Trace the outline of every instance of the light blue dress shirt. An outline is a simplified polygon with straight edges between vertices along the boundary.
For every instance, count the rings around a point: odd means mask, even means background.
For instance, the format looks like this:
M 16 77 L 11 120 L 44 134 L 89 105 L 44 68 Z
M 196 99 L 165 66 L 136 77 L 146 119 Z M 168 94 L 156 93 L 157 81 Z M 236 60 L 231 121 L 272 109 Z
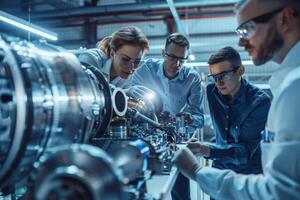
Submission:
M 191 113 L 194 119 L 192 124 L 200 128 L 203 126 L 204 119 L 202 105 L 203 100 L 203 96 L 201 88 L 201 83 L 199 75 L 193 68 L 182 67 L 179 72 L 178 76 L 171 80 L 170 80 L 164 75 L 163 66 L 163 60 L 147 59 L 143 66 L 138 69 L 133 75 L 132 84 L 135 85 L 142 85 L 151 89 L 158 93 L 163 102 L 163 111 L 167 111 L 175 117 L 176 113 L 185 111 Z
M 300 108 L 299 104 L 300 94 L 300 40 L 288 53 L 277 72 L 270 78 L 270 85 L 274 96 L 269 113 L 267 122 L 266 131 L 274 133 L 274 142 L 270 143 L 261 143 L 263 171 L 263 174 L 255 175 L 245 175 L 237 174 L 230 170 L 221 170 L 213 168 L 204 167 L 197 171 L 196 179 L 203 191 L 216 199 L 245 200 L 262 199 L 267 200 L 272 199 L 300 199 L 300 155 L 299 151 L 300 147 Z
M 89 49 L 84 52 L 78 56 L 79 61 L 84 65 L 90 65 L 95 67 L 99 69 L 103 74 L 106 78 L 109 83 L 117 87 L 124 88 L 122 89 L 130 87 L 132 79 L 132 76 L 129 76 L 128 79 L 124 79 L 120 77 L 117 77 L 112 80 L 110 80 L 110 73 L 112 65 L 112 60 L 109 58 L 107 56 L 104 52 L 99 49 L 95 48 L 91 49 Z

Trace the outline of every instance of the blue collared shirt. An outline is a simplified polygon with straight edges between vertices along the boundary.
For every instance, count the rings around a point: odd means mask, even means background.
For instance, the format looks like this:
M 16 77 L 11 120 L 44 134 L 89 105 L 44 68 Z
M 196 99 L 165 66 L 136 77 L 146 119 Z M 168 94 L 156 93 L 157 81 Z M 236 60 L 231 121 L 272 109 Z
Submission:
M 168 111 L 171 115 L 175 116 L 176 113 L 185 111 L 191 113 L 194 119 L 192 123 L 194 126 L 201 127 L 203 126 L 204 119 L 202 106 L 203 98 L 200 79 L 199 75 L 193 68 L 182 67 L 179 72 L 178 76 L 171 80 L 170 80 L 164 75 L 163 66 L 163 60 L 148 59 L 143 66 L 134 73 L 132 81 L 133 85 L 142 85 L 151 89 L 157 92 L 160 96 L 163 102 L 163 111 Z
M 246 174 L 253 173 L 260 173 L 262 170 L 259 144 L 261 137 L 261 131 L 263 131 L 265 126 L 270 106 L 270 98 L 266 93 L 252 85 L 244 79 L 241 79 L 241 86 L 233 101 L 229 102 L 218 91 L 214 84 L 207 85 L 207 95 L 210 113 L 215 131 L 216 139 L 216 145 L 211 145 L 211 158 L 214 159 L 213 166 L 220 169 L 231 169 L 237 172 Z

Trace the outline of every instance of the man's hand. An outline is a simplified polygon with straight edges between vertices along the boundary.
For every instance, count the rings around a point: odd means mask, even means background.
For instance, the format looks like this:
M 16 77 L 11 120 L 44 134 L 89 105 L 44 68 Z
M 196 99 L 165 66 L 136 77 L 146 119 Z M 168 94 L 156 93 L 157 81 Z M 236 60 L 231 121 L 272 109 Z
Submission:
M 192 123 L 193 119 L 193 117 L 191 113 L 187 112 L 180 112 L 175 115 L 177 116 L 182 116 L 183 114 L 186 123 L 188 124 Z
M 196 139 L 193 138 L 191 139 L 187 142 L 187 147 L 196 155 L 198 155 L 206 157 L 210 157 L 211 150 L 210 150 L 209 146 L 205 145 L 201 143 Z
M 187 148 L 183 148 L 179 150 L 178 150 L 175 154 L 172 161 L 176 167 L 180 170 L 183 175 L 190 179 L 196 180 L 196 174 L 201 168 L 196 158 L 191 151 Z

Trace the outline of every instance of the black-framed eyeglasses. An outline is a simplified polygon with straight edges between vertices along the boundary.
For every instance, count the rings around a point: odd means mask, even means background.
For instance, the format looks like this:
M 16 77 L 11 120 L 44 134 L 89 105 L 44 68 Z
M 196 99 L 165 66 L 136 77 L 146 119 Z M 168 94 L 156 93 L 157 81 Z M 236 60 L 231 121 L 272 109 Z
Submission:
M 236 30 L 236 32 L 239 37 L 239 38 L 247 40 L 251 39 L 254 36 L 255 32 L 255 27 L 254 23 L 265 23 L 269 21 L 274 15 L 282 11 L 283 9 L 284 8 L 280 8 L 273 11 L 261 15 L 248 20 L 241 24 Z
M 164 55 L 166 56 L 169 61 L 174 62 L 178 62 L 178 61 L 182 62 L 186 62 L 188 60 L 188 56 L 184 57 L 181 57 L 167 53 L 167 51 L 164 51 Z
M 238 69 L 241 67 L 239 66 L 235 67 L 234 69 L 221 72 L 222 73 L 214 74 L 209 74 L 208 77 L 209 82 L 215 82 L 213 83 L 220 81 L 222 82 L 230 80 Z
M 119 53 L 120 58 L 122 63 L 127 66 L 131 66 L 135 69 L 136 69 L 143 65 L 144 64 L 144 60 L 141 59 L 143 58 L 139 59 L 133 59 L 126 55 L 120 55 Z

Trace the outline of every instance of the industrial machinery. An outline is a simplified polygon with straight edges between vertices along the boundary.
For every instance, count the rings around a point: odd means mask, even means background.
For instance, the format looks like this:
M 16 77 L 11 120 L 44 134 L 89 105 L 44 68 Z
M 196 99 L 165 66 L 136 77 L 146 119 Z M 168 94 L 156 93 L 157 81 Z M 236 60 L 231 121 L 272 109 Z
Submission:
M 113 160 L 102 150 L 93 146 L 84 144 L 74 144 L 70 146 L 60 146 L 54 149 L 53 153 L 48 156 L 42 156 L 39 162 L 36 163 L 28 182 L 28 192 L 22 197 L 25 199 L 35 199 L 39 200 L 46 199 L 61 199 L 84 200 L 99 200 L 103 199 L 112 200 L 128 199 L 128 195 L 124 191 L 124 183 L 121 181 L 124 180 L 122 173 L 113 163 Z
M 108 84 L 98 70 L 83 68 L 75 56 L 58 47 L 54 47 L 45 43 L 41 43 L 37 45 L 24 41 L 9 38 L 0 40 L 0 156 L 0 185 L 2 192 L 11 192 L 20 184 L 25 181 L 32 167 L 33 162 L 37 160 L 42 154 L 54 147 L 67 144 L 88 142 L 91 137 L 103 135 L 110 121 L 113 110 L 113 104 L 118 106 L 114 110 L 118 113 L 124 113 L 127 107 L 126 104 L 122 106 L 126 99 L 118 90 L 114 90 L 113 95 Z M 116 99 L 121 100 L 119 104 Z
M 109 85 L 105 77 L 95 66 L 82 66 L 74 55 L 59 47 L 53 46 L 44 42 L 34 43 L 3 36 L 0 40 L 0 185 L 0 197 L 14 194 L 16 198 L 21 197 L 25 199 L 139 199 L 150 199 L 145 184 L 154 174 L 170 173 L 171 167 L 171 161 L 174 151 L 174 144 L 182 138 L 178 133 L 174 124 L 159 124 L 156 117 L 157 110 L 149 110 L 149 108 L 157 109 L 157 106 L 146 106 L 150 103 L 144 100 L 140 106 L 131 103 L 141 101 L 141 99 L 129 99 L 123 90 Z

